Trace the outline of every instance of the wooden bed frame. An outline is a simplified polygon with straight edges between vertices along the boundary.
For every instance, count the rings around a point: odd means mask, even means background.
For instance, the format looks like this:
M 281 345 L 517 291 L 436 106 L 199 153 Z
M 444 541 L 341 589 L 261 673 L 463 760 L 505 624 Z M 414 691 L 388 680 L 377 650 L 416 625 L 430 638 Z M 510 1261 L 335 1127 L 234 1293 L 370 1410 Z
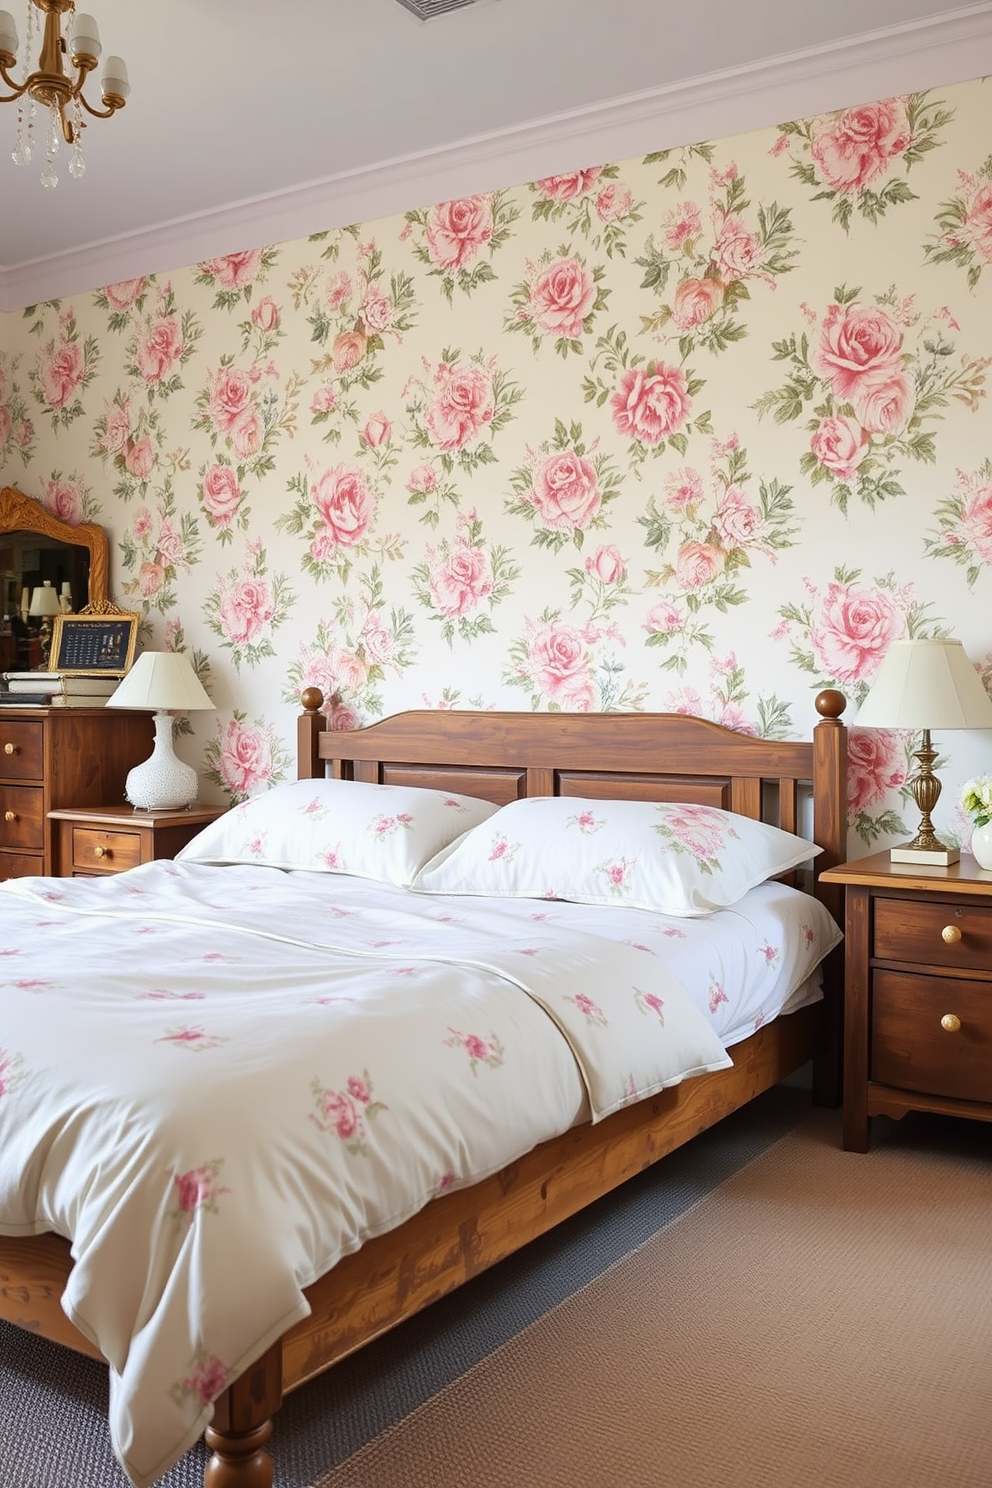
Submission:
M 840 959 L 836 951 L 827 962 L 824 1002 L 768 1024 L 733 1050 L 734 1068 L 697 1077 L 592 1125 L 579 1126 L 537 1148 L 490 1179 L 437 1199 L 394 1231 L 371 1240 L 306 1290 L 312 1313 L 290 1330 L 220 1396 L 206 1438 L 213 1454 L 205 1473 L 205 1488 L 272 1488 L 273 1466 L 266 1447 L 283 1396 L 568 1217 L 757 1096 L 813 1057 L 815 1100 L 828 1105 L 839 1101 Z M 802 786 L 811 787 L 818 873 L 846 858 L 846 730 L 840 720 L 846 701 L 837 691 L 822 692 L 814 703 L 820 716 L 811 743 L 762 741 L 684 715 L 410 712 L 354 732 L 329 732 L 317 689 L 305 690 L 299 726 L 299 777 L 324 776 L 456 790 L 503 804 L 522 795 L 553 795 L 702 802 L 800 830 Z M 71 1266 L 68 1242 L 52 1234 L 18 1240 L 0 1237 L 0 1317 L 92 1357 L 102 1357 L 68 1321 L 59 1304 Z M 839 920 L 838 887 L 824 885 L 815 890 Z

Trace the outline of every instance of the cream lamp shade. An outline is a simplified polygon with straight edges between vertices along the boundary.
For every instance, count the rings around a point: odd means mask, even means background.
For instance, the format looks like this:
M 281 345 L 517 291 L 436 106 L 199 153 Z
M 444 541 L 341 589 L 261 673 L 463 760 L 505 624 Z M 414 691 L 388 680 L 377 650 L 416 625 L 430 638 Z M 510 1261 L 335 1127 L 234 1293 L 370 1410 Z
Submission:
M 60 612 L 59 594 L 54 588 L 50 580 L 45 580 L 41 586 L 36 587 L 33 591 L 29 608 L 29 615 L 36 617 L 52 617 Z
M 930 729 L 992 729 L 992 701 L 959 640 L 905 640 L 892 642 L 854 722 L 858 727 L 923 731 L 922 747 L 915 753 L 920 767 L 910 784 L 922 817 L 919 830 L 912 842 L 891 850 L 892 861 L 944 865 L 958 861 L 959 851 L 938 841 L 930 818 L 942 788 L 932 768 L 937 752 L 931 748 Z
M 172 713 L 212 709 L 214 705 L 196 675 L 186 655 L 178 652 L 143 652 L 107 701 L 107 706 L 151 710 L 155 715 L 155 742 L 152 756 L 129 772 L 125 786 L 125 796 L 136 808 L 148 810 L 168 810 L 190 807 L 198 796 L 198 778 L 195 770 L 174 754 Z

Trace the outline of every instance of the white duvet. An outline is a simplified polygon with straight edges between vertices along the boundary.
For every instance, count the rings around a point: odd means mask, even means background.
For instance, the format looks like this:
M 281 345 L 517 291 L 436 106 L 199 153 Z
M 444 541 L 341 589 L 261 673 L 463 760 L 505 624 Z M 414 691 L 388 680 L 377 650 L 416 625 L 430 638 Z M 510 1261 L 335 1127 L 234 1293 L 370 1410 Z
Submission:
M 740 1036 L 786 1003 L 837 931 L 819 905 L 776 884 L 755 891 L 758 928 L 704 937 L 736 910 L 689 923 L 631 911 L 518 901 L 436 899 L 351 878 L 259 868 L 155 863 L 108 880 L 24 879 L 0 889 L 0 1234 L 20 1235 L 53 1230 L 71 1239 L 75 1264 L 62 1305 L 111 1364 L 111 1430 L 116 1453 L 134 1484 L 152 1484 L 199 1436 L 223 1387 L 308 1310 L 301 1290 L 372 1235 L 393 1227 L 440 1192 L 478 1180 L 587 1115 L 595 1119 L 687 1076 L 730 1064 L 717 1029 L 732 1000 L 712 987 L 751 982 L 770 1005 L 744 1013 Z M 679 978 L 695 967 L 693 996 Z M 697 947 L 709 943 L 708 973 Z

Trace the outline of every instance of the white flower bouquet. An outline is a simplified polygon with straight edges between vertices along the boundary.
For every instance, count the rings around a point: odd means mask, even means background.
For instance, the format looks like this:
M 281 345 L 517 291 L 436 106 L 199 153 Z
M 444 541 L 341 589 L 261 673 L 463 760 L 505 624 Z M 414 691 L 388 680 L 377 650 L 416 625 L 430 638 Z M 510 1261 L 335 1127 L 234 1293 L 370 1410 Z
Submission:
M 963 785 L 961 796 L 961 805 L 971 818 L 975 827 L 982 827 L 992 821 L 992 775 L 983 775 L 972 778 Z

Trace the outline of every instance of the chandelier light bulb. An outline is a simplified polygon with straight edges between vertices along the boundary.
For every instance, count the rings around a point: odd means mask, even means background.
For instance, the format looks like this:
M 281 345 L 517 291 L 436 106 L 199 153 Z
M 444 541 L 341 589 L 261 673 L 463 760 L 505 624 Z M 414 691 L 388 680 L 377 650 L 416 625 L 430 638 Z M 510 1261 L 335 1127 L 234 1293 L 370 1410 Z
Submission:
M 22 56 L 25 74 L 19 81 L 13 77 L 20 42 L 12 15 L 0 9 L 0 79 L 13 91 L 0 97 L 0 102 L 18 103 L 17 141 L 11 156 L 17 165 L 29 162 L 33 152 L 32 128 L 36 105 L 49 110 L 50 120 L 42 184 L 50 189 L 57 184 L 55 165 L 59 134 L 70 148 L 69 172 L 77 180 L 85 171 L 82 150 L 83 111 L 95 118 L 108 118 L 124 106 L 131 89 L 124 60 L 112 55 L 106 58 L 101 88 L 102 108 L 93 106 L 83 91 L 103 52 L 95 17 L 75 12 L 74 0 L 28 0 L 27 34 Z M 40 30 L 40 47 L 34 44 Z M 63 17 L 67 31 L 63 37 Z M 66 58 L 72 59 L 67 71 Z

